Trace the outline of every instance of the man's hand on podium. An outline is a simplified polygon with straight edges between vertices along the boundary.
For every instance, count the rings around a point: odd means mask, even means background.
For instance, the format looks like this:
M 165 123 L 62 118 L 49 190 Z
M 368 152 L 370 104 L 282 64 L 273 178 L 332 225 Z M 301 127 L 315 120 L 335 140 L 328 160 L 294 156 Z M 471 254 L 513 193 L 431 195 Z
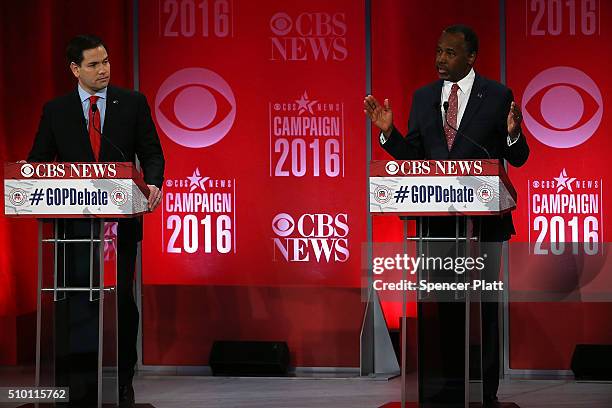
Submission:
M 388 139 L 393 128 L 393 115 L 390 103 L 388 99 L 384 99 L 384 107 L 379 103 L 373 95 L 367 95 L 364 99 L 364 112 L 372 122 L 376 126 L 383 132 L 384 136 Z
M 157 186 L 153 185 L 148 185 L 150 192 L 148 199 L 148 207 L 149 211 L 154 211 L 156 207 L 160 204 L 161 200 L 161 192 L 159 188 Z

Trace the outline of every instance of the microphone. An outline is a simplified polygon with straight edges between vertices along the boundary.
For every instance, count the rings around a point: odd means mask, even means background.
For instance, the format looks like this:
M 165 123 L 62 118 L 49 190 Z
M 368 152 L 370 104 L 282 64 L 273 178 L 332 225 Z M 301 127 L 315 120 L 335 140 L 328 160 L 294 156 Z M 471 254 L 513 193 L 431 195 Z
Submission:
M 128 162 L 128 161 L 125 155 L 121 149 L 112 142 L 109 138 L 104 135 L 103 134 L 101 130 L 95 127 L 95 120 L 94 122 L 93 120 L 92 125 L 96 131 L 98 131 L 101 137 L 102 138 L 110 144 L 120 153 L 122 157 L 124 162 Z M 95 115 L 98 110 L 97 104 L 91 104 L 91 109 L 93 114 Z
M 464 132 L 460 132 L 458 130 L 448 123 L 447 118 L 448 113 L 449 103 L 448 101 L 444 101 L 443 105 L 444 113 L 444 121 L 446 125 L 447 125 L 452 129 L 459 134 L 459 133 L 463 136 L 473 144 L 482 150 L 486 155 L 488 159 L 492 159 L 487 149 L 483 146 L 475 141 L 465 133 Z

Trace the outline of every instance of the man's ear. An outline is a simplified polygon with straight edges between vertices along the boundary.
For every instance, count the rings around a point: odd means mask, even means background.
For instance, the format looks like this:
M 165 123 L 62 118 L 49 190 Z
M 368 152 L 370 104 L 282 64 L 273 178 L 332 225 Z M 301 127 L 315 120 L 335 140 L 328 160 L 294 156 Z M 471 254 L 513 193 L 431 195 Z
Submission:
M 470 66 L 473 66 L 475 62 L 477 55 L 477 53 L 476 52 L 472 52 L 468 57 L 468 62 Z
M 76 63 L 72 62 L 70 64 L 70 68 L 73 74 L 76 78 L 79 78 L 79 70 L 80 68 Z

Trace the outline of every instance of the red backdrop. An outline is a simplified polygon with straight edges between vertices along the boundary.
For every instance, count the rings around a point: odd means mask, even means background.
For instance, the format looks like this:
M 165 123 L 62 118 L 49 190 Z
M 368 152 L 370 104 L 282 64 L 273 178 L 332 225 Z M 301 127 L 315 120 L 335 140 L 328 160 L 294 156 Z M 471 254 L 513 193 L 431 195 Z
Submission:
M 612 204 L 608 186 L 610 173 L 609 158 L 612 142 L 608 136 L 612 123 L 604 108 L 608 98 L 606 91 L 612 86 L 607 67 L 611 58 L 601 51 L 609 46 L 612 34 L 606 22 L 612 17 L 612 11 L 605 2 L 590 0 L 560 1 L 508 1 L 507 12 L 507 80 L 523 110 L 525 121 L 523 128 L 529 140 L 531 155 L 526 165 L 518 170 L 510 169 L 510 175 L 520 197 L 515 217 L 517 235 L 510 247 L 510 278 L 512 290 L 529 291 L 541 301 L 537 303 L 512 303 L 510 309 L 510 368 L 553 369 L 569 369 L 572 353 L 576 343 L 612 344 L 612 332 L 607 322 L 612 311 L 610 278 L 611 271 L 603 243 L 610 240 L 609 231 L 604 228 Z M 581 203 L 584 196 L 589 208 L 547 205 L 547 201 L 578 199 Z M 608 302 L 591 302 L 589 296 L 597 291 L 607 297 Z M 557 241 L 578 242 L 575 250 L 571 244 L 560 249 Z M 532 247 L 516 242 L 530 242 Z M 583 241 L 592 242 L 585 248 Z M 541 295 L 550 292 L 547 298 Z
M 146 364 L 206 364 L 213 340 L 288 340 L 292 366 L 357 366 L 359 362 L 359 332 L 363 308 L 360 298 L 360 246 L 366 241 L 365 148 L 363 117 L 359 103 L 365 82 L 364 4 L 352 1 L 272 1 L 260 2 L 220 0 L 194 3 L 161 0 L 140 2 L 141 90 L 155 97 L 151 99 L 167 162 L 163 210 L 148 218 L 143 256 L 145 292 L 144 360 Z

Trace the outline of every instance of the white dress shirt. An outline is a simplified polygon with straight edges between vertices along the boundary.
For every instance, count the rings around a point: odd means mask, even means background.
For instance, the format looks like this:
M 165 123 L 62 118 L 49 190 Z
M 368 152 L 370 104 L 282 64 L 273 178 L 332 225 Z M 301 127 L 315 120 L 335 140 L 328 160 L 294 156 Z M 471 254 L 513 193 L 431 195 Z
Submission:
M 457 82 L 459 89 L 457 92 L 458 98 L 458 110 L 456 127 L 458 130 L 459 127 L 468 102 L 475 78 L 475 73 L 473 67 L 466 76 Z M 455 83 L 445 80 L 442 88 L 440 106 L 443 123 L 445 123 L 444 113 L 445 113 L 443 108 L 444 102 L 448 102 L 451 94 L 451 87 Z
M 104 130 L 105 115 L 106 107 L 107 92 L 108 88 L 104 88 L 93 95 L 99 97 L 96 104 L 98 108 L 100 115 L 100 124 L 101 128 L 100 131 Z M 90 101 L 89 99 L 91 95 L 87 92 L 78 84 L 77 86 L 79 94 L 86 123 L 86 129 L 89 129 L 89 109 Z

